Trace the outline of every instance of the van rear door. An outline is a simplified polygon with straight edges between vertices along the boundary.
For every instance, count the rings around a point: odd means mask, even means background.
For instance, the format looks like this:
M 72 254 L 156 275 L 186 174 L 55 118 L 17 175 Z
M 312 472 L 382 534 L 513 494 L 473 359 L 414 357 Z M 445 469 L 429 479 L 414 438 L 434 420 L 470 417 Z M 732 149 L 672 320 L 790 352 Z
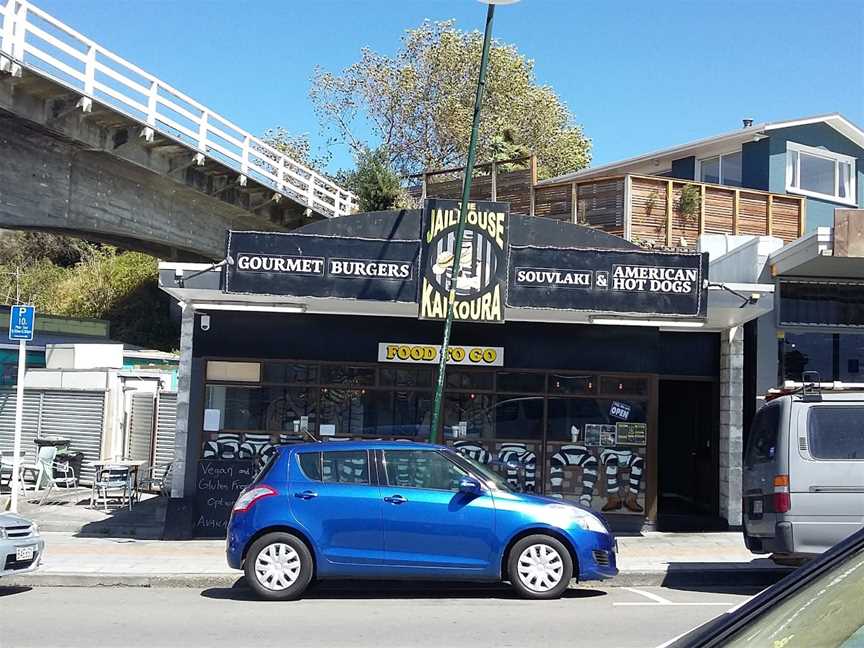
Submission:
M 792 440 L 790 479 L 791 507 L 788 518 L 793 524 L 795 551 L 803 553 L 820 553 L 864 526 L 864 403 L 856 402 L 843 403 L 835 401 L 797 408 L 793 430 L 797 430 L 797 438 Z
M 745 457 L 742 488 L 743 492 L 742 513 L 746 535 L 770 538 L 775 535 L 775 525 L 777 518 L 773 507 L 774 477 L 784 471 L 785 455 L 781 463 L 781 448 L 787 448 L 789 443 L 782 443 L 780 437 L 783 418 L 783 401 L 779 400 L 765 404 L 756 414 L 752 423 Z

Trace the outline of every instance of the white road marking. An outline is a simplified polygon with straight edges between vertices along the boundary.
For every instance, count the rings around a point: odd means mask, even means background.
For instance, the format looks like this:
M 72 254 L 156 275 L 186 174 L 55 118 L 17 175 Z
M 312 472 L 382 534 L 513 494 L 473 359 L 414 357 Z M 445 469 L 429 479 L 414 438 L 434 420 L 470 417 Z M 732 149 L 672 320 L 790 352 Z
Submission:
M 624 589 L 649 599 L 657 604 L 671 604 L 672 601 L 660 596 L 647 591 L 635 588 L 630 587 L 626 587 L 622 589 Z
M 703 606 L 716 606 L 729 607 L 729 602 L 674 602 L 656 594 L 639 589 L 628 587 L 624 587 L 623 589 L 642 596 L 650 600 L 650 602 L 639 601 L 637 602 L 613 602 L 613 606 Z

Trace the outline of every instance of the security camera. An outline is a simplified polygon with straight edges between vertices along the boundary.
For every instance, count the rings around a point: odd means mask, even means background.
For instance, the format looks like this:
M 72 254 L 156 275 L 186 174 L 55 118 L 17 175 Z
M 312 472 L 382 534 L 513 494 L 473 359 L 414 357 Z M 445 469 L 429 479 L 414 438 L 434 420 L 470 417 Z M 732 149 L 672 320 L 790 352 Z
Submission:
M 210 316 L 205 314 L 201 316 L 200 321 L 200 326 L 201 330 L 206 332 L 210 330 Z

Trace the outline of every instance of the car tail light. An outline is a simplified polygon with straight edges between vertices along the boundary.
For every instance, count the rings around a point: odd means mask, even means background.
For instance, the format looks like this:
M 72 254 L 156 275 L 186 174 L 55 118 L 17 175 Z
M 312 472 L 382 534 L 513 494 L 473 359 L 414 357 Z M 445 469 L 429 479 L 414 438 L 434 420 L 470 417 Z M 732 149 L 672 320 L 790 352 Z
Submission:
M 277 494 L 275 490 L 268 486 L 258 486 L 240 494 L 233 507 L 233 512 L 245 512 L 249 510 L 253 504 L 262 499 Z
M 774 509 L 775 513 L 787 513 L 791 508 L 791 498 L 789 490 L 789 476 L 785 474 L 777 475 L 773 479 L 774 491 L 773 499 Z

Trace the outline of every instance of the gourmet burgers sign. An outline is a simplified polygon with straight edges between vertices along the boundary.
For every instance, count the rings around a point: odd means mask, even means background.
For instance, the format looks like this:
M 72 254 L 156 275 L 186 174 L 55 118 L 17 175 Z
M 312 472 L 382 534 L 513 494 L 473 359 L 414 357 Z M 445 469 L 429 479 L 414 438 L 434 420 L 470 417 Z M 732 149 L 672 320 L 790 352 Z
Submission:
M 456 231 L 459 223 L 460 202 L 455 200 L 430 199 L 425 202 L 422 220 L 421 238 L 423 251 L 421 260 L 422 274 L 420 284 L 420 319 L 446 319 L 448 301 L 452 299 L 453 319 L 480 322 L 503 322 L 507 276 L 507 232 L 509 224 L 509 204 L 494 202 L 471 202 L 468 206 L 465 231 L 461 250 L 458 277 L 453 276 Z

